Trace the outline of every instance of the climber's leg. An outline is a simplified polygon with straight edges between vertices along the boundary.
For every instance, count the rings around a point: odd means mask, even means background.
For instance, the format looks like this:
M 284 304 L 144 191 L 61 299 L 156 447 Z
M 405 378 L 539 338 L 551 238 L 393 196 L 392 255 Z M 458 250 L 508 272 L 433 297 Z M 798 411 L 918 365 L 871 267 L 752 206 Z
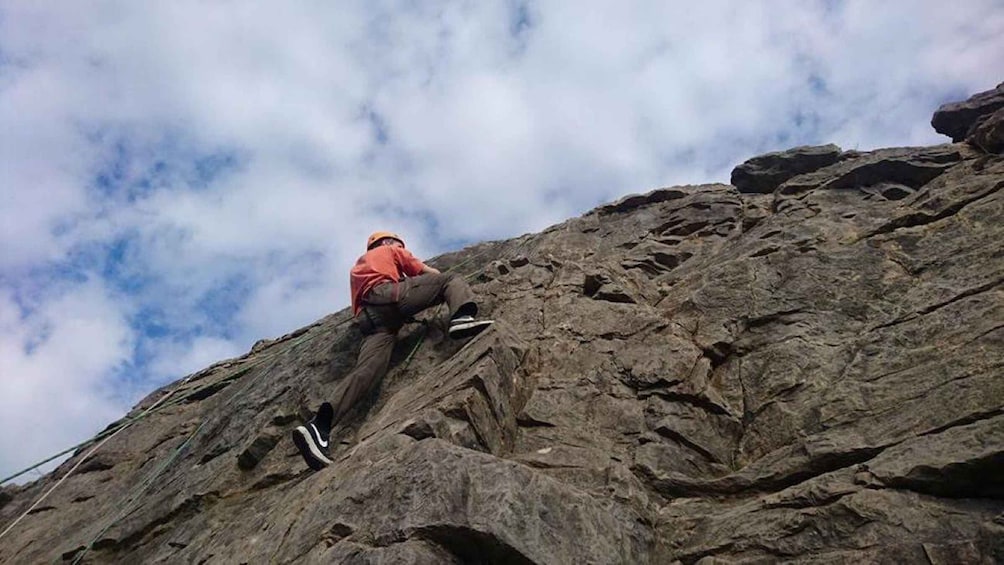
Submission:
M 339 383 L 336 390 L 332 425 L 337 425 L 346 414 L 355 406 L 358 401 L 375 387 L 386 374 L 393 350 L 396 338 L 396 334 L 385 328 L 377 328 L 375 332 L 364 337 L 355 366 L 351 372 Z
M 408 318 L 428 307 L 446 302 L 449 308 L 450 320 L 449 337 L 456 339 L 473 336 L 483 330 L 493 322 L 489 320 L 474 320 L 478 310 L 473 291 L 464 279 L 452 273 L 441 273 L 437 274 L 426 274 L 406 279 L 399 284 L 399 291 L 398 307 L 400 312 Z
M 354 407 L 358 400 L 374 388 L 386 373 L 396 338 L 395 333 L 385 328 L 377 328 L 374 332 L 364 337 L 355 368 L 341 381 L 336 389 L 336 403 L 323 403 L 314 418 L 306 425 L 297 427 L 292 433 L 293 441 L 308 466 L 315 470 L 319 470 L 331 463 L 329 446 L 331 429 Z

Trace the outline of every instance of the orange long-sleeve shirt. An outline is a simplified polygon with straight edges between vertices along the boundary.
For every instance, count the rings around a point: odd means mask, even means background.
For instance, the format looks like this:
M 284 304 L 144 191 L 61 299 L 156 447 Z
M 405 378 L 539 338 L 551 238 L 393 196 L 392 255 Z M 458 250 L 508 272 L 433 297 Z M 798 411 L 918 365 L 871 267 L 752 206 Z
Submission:
M 357 260 L 356 264 L 350 271 L 350 285 L 352 300 L 353 315 L 358 315 L 361 310 L 363 300 L 368 292 L 376 286 L 385 282 L 400 282 L 402 275 L 416 276 L 422 273 L 424 264 L 403 247 L 389 246 L 379 246 L 367 252 Z

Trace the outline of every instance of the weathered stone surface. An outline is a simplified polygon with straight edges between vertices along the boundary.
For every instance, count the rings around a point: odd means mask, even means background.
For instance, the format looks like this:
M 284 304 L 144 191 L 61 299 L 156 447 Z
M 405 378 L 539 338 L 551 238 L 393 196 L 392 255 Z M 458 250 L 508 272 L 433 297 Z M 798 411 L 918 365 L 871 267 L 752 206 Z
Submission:
M 841 150 L 838 146 L 831 144 L 822 146 L 803 146 L 779 152 L 770 153 L 752 158 L 738 166 L 731 172 L 731 184 L 743 193 L 770 193 L 782 183 L 795 176 L 814 171 L 837 162 L 840 158 Z
M 746 193 L 724 184 L 675 187 L 627 197 L 537 234 L 477 245 L 432 261 L 468 276 L 496 326 L 465 345 L 445 340 L 442 313 L 428 313 L 429 325 L 407 327 L 382 388 L 335 431 L 334 465 L 316 474 L 306 469 L 288 439 L 288 431 L 330 394 L 355 357 L 359 339 L 343 311 L 279 339 L 262 341 L 248 355 L 216 364 L 143 400 L 130 417 L 161 404 L 111 441 L 0 541 L 0 563 L 71 561 L 110 563 L 665 563 L 806 562 L 811 563 L 1004 562 L 1004 158 L 967 143 L 842 153 L 838 161 L 788 178 L 770 194 Z M 83 450 L 52 474 L 29 485 L 0 489 L 0 526 L 6 527 L 73 465 Z
M 0 488 L 0 510 L 6 505 L 13 500 L 17 492 L 17 488 L 4 486 Z
M 936 131 L 952 138 L 953 142 L 960 142 L 972 135 L 982 122 L 999 109 L 1004 107 L 1004 83 L 1001 83 L 994 89 L 979 93 L 964 101 L 944 104 L 934 113 L 931 123 Z
M 928 183 L 973 152 L 963 145 L 945 145 L 923 148 L 894 148 L 861 153 L 847 153 L 841 162 L 815 171 L 794 177 L 780 185 L 775 196 L 775 209 L 780 210 L 782 201 L 811 191 L 845 189 L 857 190 L 866 193 L 868 199 L 900 200 Z
M 909 440 L 889 449 L 864 467 L 877 481 L 885 486 L 951 498 L 985 498 L 1004 499 L 1004 454 L 998 448 L 1004 441 L 1004 414 L 979 420 L 973 423 L 950 428 L 943 432 Z
M 972 134 L 968 139 L 972 144 L 989 153 L 1000 153 L 1004 152 L 1004 107 L 990 115 L 977 126 L 975 128 Z
M 237 457 L 237 466 L 243 470 L 249 470 L 254 468 L 278 443 L 282 439 L 282 435 L 275 430 L 268 430 L 257 435 L 244 450 L 239 453 Z

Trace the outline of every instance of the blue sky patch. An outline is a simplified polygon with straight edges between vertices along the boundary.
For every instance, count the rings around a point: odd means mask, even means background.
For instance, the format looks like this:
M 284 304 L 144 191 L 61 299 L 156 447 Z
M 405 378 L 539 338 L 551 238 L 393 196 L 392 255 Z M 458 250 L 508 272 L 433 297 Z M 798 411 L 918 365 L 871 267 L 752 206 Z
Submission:
M 817 96 L 829 95 L 826 81 L 819 74 L 811 73 L 807 80 L 809 87 L 811 93 Z
M 104 148 L 104 158 L 94 176 L 92 186 L 96 197 L 116 203 L 133 203 L 158 190 L 183 189 L 199 191 L 208 189 L 229 175 L 239 172 L 247 159 L 239 150 L 219 148 L 209 150 L 201 149 L 184 134 L 180 132 L 164 131 L 150 139 L 133 134 L 127 130 L 107 128 L 92 128 L 85 134 L 92 142 Z
M 196 310 L 206 317 L 206 326 L 197 326 L 194 335 L 210 335 L 228 338 L 233 337 L 234 331 L 237 326 L 235 316 L 245 303 L 253 288 L 253 283 L 247 275 L 241 274 L 233 274 L 211 288 L 203 294 L 196 304 Z

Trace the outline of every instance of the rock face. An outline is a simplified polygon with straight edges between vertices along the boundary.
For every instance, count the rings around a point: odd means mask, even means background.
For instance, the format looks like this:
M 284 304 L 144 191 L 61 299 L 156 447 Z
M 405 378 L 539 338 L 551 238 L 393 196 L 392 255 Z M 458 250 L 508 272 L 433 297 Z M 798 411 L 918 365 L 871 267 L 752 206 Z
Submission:
M 970 140 L 973 144 L 987 152 L 1000 154 L 1004 152 L 1004 108 L 1001 108 L 984 119 L 980 124 L 976 126 Z
M 966 101 L 946 104 L 940 107 L 932 119 L 932 125 L 938 132 L 951 137 L 954 142 L 959 142 L 967 139 L 972 140 L 985 121 L 991 118 L 996 112 L 1004 107 L 1004 83 L 1000 83 L 995 89 L 977 94 Z M 995 118 L 998 142 L 1000 142 L 1000 127 L 1001 115 Z
M 734 169 L 731 175 L 731 182 L 741 193 L 770 193 L 782 183 L 800 174 L 810 172 L 835 163 L 841 157 L 841 150 L 838 146 L 831 144 L 823 146 L 809 146 L 797 147 L 786 151 L 770 153 L 750 159 Z
M 478 245 L 432 261 L 468 276 L 497 325 L 465 345 L 444 340 L 441 315 L 404 331 L 391 371 L 374 397 L 337 430 L 333 466 L 316 474 L 305 469 L 287 432 L 332 391 L 353 361 L 359 340 L 344 311 L 150 394 L 122 423 L 130 422 L 0 540 L 0 562 L 169 563 L 725 563 L 738 562 L 991 563 L 1004 561 L 1004 159 L 964 142 L 933 147 L 835 153 L 804 167 L 804 151 L 761 158 L 773 172 L 738 183 L 676 187 L 628 197 L 534 235 Z M 0 524 L 5 528 L 78 462 L 86 448 L 39 482 L 0 491 Z

